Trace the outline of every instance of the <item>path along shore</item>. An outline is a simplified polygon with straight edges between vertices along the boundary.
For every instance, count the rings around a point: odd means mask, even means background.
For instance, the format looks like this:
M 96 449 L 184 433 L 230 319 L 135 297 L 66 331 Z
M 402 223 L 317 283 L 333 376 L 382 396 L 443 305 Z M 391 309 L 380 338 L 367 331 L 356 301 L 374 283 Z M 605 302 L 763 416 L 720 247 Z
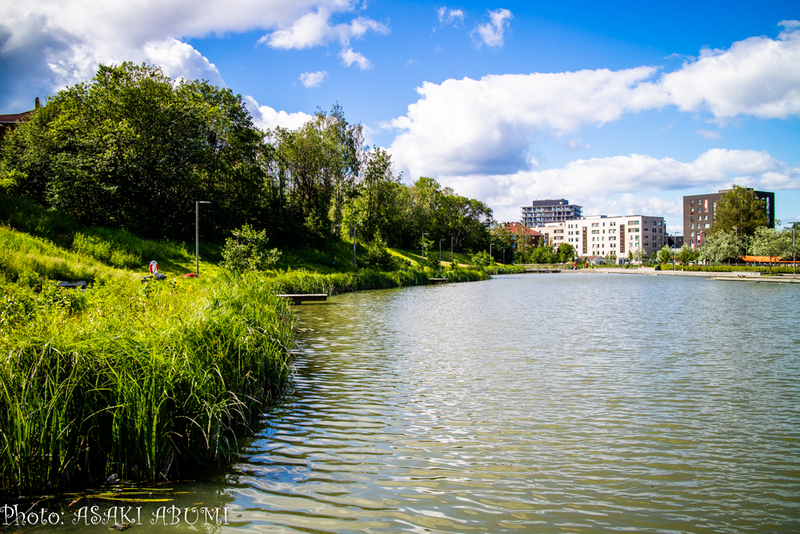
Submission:
M 657 270 L 652 267 L 640 267 L 635 269 L 613 268 L 603 268 L 585 269 L 574 271 L 561 271 L 564 272 L 590 272 L 604 274 L 619 274 L 640 275 L 663 276 L 686 276 L 703 277 L 707 279 L 719 281 L 730 281 L 764 283 L 796 283 L 800 284 L 800 274 L 787 274 L 776 276 L 770 276 L 766 275 L 762 276 L 760 272 L 740 271 L 734 271 L 727 273 L 720 273 L 700 271 L 683 271 Z

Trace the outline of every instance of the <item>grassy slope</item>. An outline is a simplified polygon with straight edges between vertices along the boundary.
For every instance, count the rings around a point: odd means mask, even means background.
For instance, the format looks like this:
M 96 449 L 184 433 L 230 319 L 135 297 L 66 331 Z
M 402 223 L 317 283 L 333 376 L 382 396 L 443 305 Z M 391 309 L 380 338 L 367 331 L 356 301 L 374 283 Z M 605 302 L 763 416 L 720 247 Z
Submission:
M 175 474 L 186 467 L 226 461 L 236 453 L 236 429 L 246 428 L 253 414 L 285 382 L 295 322 L 287 304 L 274 296 L 278 292 L 335 292 L 424 284 L 434 272 L 407 265 L 395 272 L 382 272 L 352 267 L 352 244 L 338 242 L 325 251 L 306 249 L 286 251 L 275 273 L 230 276 L 214 261 L 200 262 L 201 279 L 182 279 L 181 275 L 195 270 L 193 251 L 182 244 L 142 240 L 128 233 L 99 228 L 81 228 L 75 221 L 32 204 L 0 195 L 0 494 L 22 494 L 58 490 L 114 475 L 124 478 L 154 479 Z M 168 282 L 141 284 L 151 258 L 157 260 Z M 447 276 L 456 281 L 486 279 L 484 270 L 447 269 Z M 54 280 L 82 280 L 95 283 L 92 291 L 65 290 L 55 286 Z M 412 251 L 395 250 L 391 253 L 415 263 L 421 259 Z M 217 249 L 206 247 L 202 252 L 213 259 L 220 257 Z M 468 257 L 459 254 L 459 262 L 468 263 Z

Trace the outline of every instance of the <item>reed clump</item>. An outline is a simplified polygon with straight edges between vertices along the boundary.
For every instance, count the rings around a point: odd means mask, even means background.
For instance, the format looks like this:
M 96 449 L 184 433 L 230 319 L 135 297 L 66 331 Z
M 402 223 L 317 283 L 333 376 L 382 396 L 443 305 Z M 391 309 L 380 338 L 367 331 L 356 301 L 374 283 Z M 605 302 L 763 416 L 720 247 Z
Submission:
M 289 353 L 295 329 L 294 318 L 286 303 L 276 297 L 263 278 L 254 273 L 219 277 L 213 281 L 185 280 L 142 283 L 116 279 L 84 293 L 62 289 L 44 280 L 40 289 L 0 277 L 0 490 L 0 494 L 28 494 L 84 484 L 113 475 L 127 479 L 150 480 L 172 477 L 200 465 L 226 462 L 237 453 L 236 436 L 256 421 L 265 404 L 278 392 L 289 376 Z
M 324 293 L 330 295 L 362 290 L 402 287 L 428 284 L 430 278 L 439 277 L 444 277 L 453 282 L 460 282 L 484 280 L 490 276 L 482 269 L 471 269 L 456 267 L 436 271 L 429 269 L 417 269 L 411 268 L 392 271 L 380 271 L 369 269 L 340 273 L 325 274 L 312 272 L 304 269 L 282 271 L 276 274 L 269 282 L 277 293 Z

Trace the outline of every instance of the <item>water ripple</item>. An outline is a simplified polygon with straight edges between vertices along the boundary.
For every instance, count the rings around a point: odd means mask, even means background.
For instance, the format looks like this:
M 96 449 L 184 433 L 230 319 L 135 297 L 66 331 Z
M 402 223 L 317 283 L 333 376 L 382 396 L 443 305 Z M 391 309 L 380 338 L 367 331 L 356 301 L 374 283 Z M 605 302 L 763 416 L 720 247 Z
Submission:
M 334 298 L 329 304 L 299 307 L 302 328 L 292 395 L 271 414 L 229 481 L 244 529 L 259 532 L 644 532 L 800 532 L 800 322 L 795 311 L 800 287 L 724 283 L 669 277 L 567 275 L 502 276 L 489 282 L 359 293 Z

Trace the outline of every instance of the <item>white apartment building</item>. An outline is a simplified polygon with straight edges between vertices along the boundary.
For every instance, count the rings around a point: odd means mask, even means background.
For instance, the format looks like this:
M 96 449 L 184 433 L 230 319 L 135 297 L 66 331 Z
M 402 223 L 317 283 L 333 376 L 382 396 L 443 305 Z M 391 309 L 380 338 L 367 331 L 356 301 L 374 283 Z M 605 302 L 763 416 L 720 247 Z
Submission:
M 587 257 L 615 255 L 618 260 L 626 259 L 630 253 L 640 249 L 648 256 L 662 248 L 667 242 L 666 224 L 663 217 L 632 215 L 628 216 L 591 216 L 576 220 L 548 224 L 544 226 L 532 228 L 543 234 L 545 243 L 558 247 L 562 243 L 568 243 L 574 247 L 578 257 Z

